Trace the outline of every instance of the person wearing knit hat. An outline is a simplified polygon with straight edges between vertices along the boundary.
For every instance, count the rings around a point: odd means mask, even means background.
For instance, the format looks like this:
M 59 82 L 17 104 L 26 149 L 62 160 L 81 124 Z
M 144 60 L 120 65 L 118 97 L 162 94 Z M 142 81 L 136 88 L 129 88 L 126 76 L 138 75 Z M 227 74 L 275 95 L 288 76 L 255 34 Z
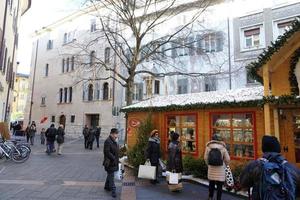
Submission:
M 245 166 L 240 176 L 240 184 L 243 189 L 248 189 L 249 192 L 252 187 L 252 196 L 251 194 L 253 200 L 262 200 L 268 197 L 268 199 L 294 199 L 298 194 L 300 190 L 300 170 L 296 167 L 289 163 L 281 154 L 281 149 L 280 144 L 277 138 L 273 136 L 263 136 L 261 143 L 261 146 L 263 154 L 262 158 L 251 162 Z M 275 179 L 281 181 L 286 181 L 282 184 L 286 187 L 279 191 L 275 186 L 271 185 L 266 185 L 267 178 Z M 278 172 L 273 170 L 270 166 L 280 166 L 285 171 L 284 175 L 285 177 Z M 271 173 L 266 173 L 266 170 L 271 171 L 273 175 L 268 175 Z M 269 192 L 263 192 L 267 188 Z M 284 198 L 282 195 L 282 191 L 284 191 Z M 268 164 L 269 167 L 264 167 Z

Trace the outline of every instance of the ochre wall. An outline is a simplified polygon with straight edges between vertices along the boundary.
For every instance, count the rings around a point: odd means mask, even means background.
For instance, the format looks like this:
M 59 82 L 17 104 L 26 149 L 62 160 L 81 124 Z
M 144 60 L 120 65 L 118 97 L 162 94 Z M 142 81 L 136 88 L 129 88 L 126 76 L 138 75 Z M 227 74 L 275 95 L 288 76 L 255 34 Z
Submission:
M 166 115 L 175 114 L 183 114 L 196 113 L 198 118 L 197 124 L 198 144 L 198 151 L 196 155 L 198 157 L 203 157 L 204 152 L 206 143 L 210 140 L 211 135 L 210 122 L 211 124 L 210 114 L 215 112 L 219 113 L 230 112 L 254 112 L 255 120 L 255 128 L 256 136 L 254 142 L 255 147 L 256 151 L 256 156 L 262 156 L 261 145 L 261 140 L 264 133 L 264 116 L 262 108 L 224 108 L 222 109 L 212 109 L 184 111 L 168 112 L 153 112 L 152 117 L 155 128 L 159 130 L 160 134 L 162 148 L 166 156 L 167 139 L 168 140 L 167 134 L 166 121 L 165 119 Z M 128 136 L 127 142 L 130 149 L 134 145 L 136 141 L 136 134 L 137 128 L 130 127 L 129 123 L 128 125 L 131 132 Z M 128 122 L 132 119 L 138 119 L 142 121 L 146 119 L 148 112 L 133 112 L 128 114 Z M 275 127 L 272 125 L 273 129 Z
M 277 68 L 276 71 L 271 73 L 270 81 L 271 83 L 272 95 L 276 96 L 285 95 L 289 95 L 290 93 L 290 84 L 289 80 L 290 62 L 289 64 L 290 59 L 287 59 L 286 61 L 282 63 L 282 65 Z

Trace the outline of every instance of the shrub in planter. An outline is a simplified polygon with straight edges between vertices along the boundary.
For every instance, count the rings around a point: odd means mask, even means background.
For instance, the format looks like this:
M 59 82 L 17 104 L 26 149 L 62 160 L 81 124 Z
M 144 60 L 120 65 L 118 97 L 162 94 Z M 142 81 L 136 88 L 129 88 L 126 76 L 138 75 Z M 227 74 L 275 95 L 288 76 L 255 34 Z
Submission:
M 148 138 L 149 140 L 150 133 L 154 128 L 154 126 L 151 119 L 151 114 L 149 114 L 145 121 L 142 122 L 137 131 L 137 141 L 133 148 L 128 151 L 128 162 L 136 168 L 138 168 L 140 164 L 144 164 L 145 162 L 145 151 L 147 147 L 148 143 Z
M 188 155 L 183 158 L 183 163 L 184 173 L 188 175 L 192 174 L 193 176 L 204 179 L 207 179 L 207 166 L 203 158 L 200 158 L 196 159 L 192 156 L 190 155 Z
M 242 163 L 244 164 L 238 164 L 232 167 L 232 172 L 234 180 L 234 188 L 233 188 L 235 191 L 236 192 L 241 190 L 240 179 L 240 177 L 241 173 L 247 164 L 246 160 L 245 162 Z

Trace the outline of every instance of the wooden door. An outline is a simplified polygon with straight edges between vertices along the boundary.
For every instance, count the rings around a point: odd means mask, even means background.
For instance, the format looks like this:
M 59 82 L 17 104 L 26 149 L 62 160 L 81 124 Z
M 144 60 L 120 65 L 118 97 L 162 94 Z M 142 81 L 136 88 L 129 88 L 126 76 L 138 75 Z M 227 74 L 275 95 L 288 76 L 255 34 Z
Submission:
M 290 110 L 283 110 L 282 114 L 280 116 L 280 141 L 282 150 L 282 154 L 285 156 L 288 161 L 297 165 L 298 166 L 300 166 L 300 109 L 296 109 L 292 110 L 288 109 Z

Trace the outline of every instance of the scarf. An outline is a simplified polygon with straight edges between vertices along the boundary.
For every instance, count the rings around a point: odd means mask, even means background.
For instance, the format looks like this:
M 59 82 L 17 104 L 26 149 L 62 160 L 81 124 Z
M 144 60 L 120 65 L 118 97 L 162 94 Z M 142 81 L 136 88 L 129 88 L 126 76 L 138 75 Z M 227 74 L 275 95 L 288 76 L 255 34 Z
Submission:
M 160 144 L 160 138 L 156 137 L 150 137 L 148 141 L 150 142 L 154 142 L 158 144 Z

